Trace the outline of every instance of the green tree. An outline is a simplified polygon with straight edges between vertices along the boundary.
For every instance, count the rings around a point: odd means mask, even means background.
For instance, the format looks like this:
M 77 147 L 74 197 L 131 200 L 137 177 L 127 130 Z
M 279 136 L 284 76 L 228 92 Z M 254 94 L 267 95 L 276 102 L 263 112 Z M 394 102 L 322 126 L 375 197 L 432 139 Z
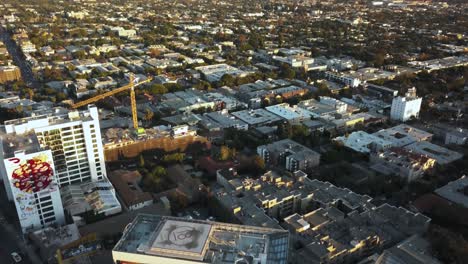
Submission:
M 159 95 L 164 94 L 168 92 L 168 90 L 164 85 L 160 84 L 154 84 L 150 86 L 149 91 L 154 95 Z
M 224 74 L 221 78 L 218 84 L 218 86 L 228 86 L 230 87 L 234 85 L 235 80 L 233 76 L 228 74 Z
M 231 153 L 230 148 L 226 146 L 221 146 L 219 154 L 219 159 L 223 161 L 225 161 L 229 159 L 231 155 L 230 155 Z
M 258 155 L 256 155 L 253 160 L 254 165 L 256 170 L 262 172 L 260 171 L 264 171 L 266 166 L 265 165 L 265 161 Z
M 296 74 L 294 70 L 289 64 L 284 63 L 281 65 L 280 72 L 280 77 L 288 79 L 294 79 Z
M 154 112 L 151 109 L 147 108 L 146 111 L 144 118 L 145 120 L 149 122 L 150 121 L 152 120 L 154 116 Z

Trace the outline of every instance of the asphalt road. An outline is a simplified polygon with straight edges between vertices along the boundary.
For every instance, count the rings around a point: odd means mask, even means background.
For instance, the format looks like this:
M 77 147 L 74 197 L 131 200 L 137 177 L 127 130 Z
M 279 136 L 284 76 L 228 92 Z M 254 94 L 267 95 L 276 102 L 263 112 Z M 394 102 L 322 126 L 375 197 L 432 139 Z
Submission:
M 9 202 L 8 201 L 4 189 L 4 185 L 0 183 L 0 264 L 6 264 L 15 263 L 11 255 L 12 252 L 16 252 L 20 254 L 22 258 L 21 264 L 40 264 L 42 262 L 32 248 L 26 244 L 19 229 L 19 225 L 14 204 Z
M 23 260 L 19 263 L 24 264 L 33 264 L 29 259 L 27 255 L 23 251 L 17 242 L 22 240 L 21 235 L 14 233 L 12 233 L 8 226 L 9 225 L 5 220 L 2 214 L 0 214 L 0 261 L 2 264 L 15 263 L 11 255 L 12 252 L 16 252 L 20 254 Z
M 31 69 L 25 60 L 22 52 L 14 40 L 12 39 L 10 34 L 0 26 L 0 38 L 4 43 L 9 53 L 13 60 L 15 65 L 17 65 L 20 69 L 22 77 L 25 83 L 30 87 L 38 90 L 41 86 L 39 82 L 34 78 L 34 75 Z

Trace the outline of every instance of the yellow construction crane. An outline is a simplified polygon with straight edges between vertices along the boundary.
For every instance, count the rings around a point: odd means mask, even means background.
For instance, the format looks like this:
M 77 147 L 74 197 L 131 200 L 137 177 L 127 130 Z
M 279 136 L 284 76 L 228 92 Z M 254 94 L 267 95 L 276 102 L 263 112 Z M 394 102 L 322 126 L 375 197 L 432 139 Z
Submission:
M 150 82 L 153 79 L 150 77 L 145 80 L 135 83 L 134 75 L 132 73 L 130 76 L 130 82 L 126 85 L 108 92 L 98 95 L 83 101 L 77 103 L 72 105 L 72 108 L 76 109 L 98 101 L 105 98 L 116 94 L 125 91 L 130 90 L 131 109 L 134 129 L 138 131 L 138 123 L 137 110 L 134 87 Z

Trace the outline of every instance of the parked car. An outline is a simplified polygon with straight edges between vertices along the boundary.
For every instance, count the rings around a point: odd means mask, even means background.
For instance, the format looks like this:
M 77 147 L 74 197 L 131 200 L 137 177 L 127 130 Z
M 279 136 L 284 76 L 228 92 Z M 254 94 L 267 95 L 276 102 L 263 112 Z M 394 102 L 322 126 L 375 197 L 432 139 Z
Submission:
M 22 257 L 16 252 L 12 252 L 11 255 L 13 259 L 15 262 L 16 263 L 18 263 L 22 261 Z

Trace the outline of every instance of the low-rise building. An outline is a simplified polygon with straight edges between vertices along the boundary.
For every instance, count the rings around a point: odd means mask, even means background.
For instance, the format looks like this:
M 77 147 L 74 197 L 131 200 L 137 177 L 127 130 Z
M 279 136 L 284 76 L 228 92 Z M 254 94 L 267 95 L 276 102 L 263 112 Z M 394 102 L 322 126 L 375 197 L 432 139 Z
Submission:
M 21 74 L 20 70 L 17 66 L 11 65 L 9 66 L 0 66 L 0 84 L 6 83 L 7 82 L 16 81 L 21 79 Z
M 334 138 L 334 141 L 347 147 L 355 151 L 366 154 L 373 152 L 380 151 L 390 148 L 392 146 L 392 142 L 389 141 L 363 131 L 356 131 L 347 136 L 338 137 Z
M 433 134 L 427 132 L 413 127 L 405 124 L 402 124 L 386 129 L 381 130 L 373 134 L 373 135 L 383 139 L 391 142 L 393 147 L 402 147 L 406 146 L 415 142 L 426 141 L 431 141 Z
M 61 188 L 61 194 L 64 208 L 73 216 L 77 215 L 81 215 L 89 211 L 93 211 L 96 214 L 100 214 L 108 216 L 122 212 L 121 206 L 116 196 L 114 186 L 106 179 L 98 181 L 79 184 L 68 185 Z
M 281 103 L 283 104 L 279 104 L 271 106 L 265 107 L 265 111 L 266 110 L 274 114 L 291 123 L 299 123 L 310 119 L 311 115 L 308 111 L 302 108 L 296 106 L 292 106 L 292 107 L 287 103 Z
M 188 220 L 183 218 L 167 217 L 155 215 L 146 215 L 140 214 L 126 228 L 122 237 L 112 251 L 113 261 L 117 263 L 159 263 L 163 264 L 176 263 L 231 263 L 284 264 L 288 263 L 289 243 L 289 233 L 284 230 L 250 226 L 229 224 L 196 220 Z
M 246 123 L 250 126 L 254 126 L 254 127 L 274 124 L 280 122 L 282 119 L 278 116 L 270 112 L 263 109 L 256 109 L 252 110 L 243 110 L 231 113 L 234 116 Z
M 222 63 L 224 64 L 219 64 L 204 66 L 200 66 L 195 68 L 195 70 L 200 71 L 205 77 L 207 81 L 212 82 L 216 82 L 220 80 L 224 75 L 231 75 L 234 77 L 242 77 L 247 75 L 247 73 L 232 66 Z
M 436 190 L 435 189 L 435 193 L 451 202 L 455 203 L 466 208 L 468 208 L 468 177 L 463 175 L 460 179 L 450 182 L 446 185 Z
M 346 85 L 354 88 L 359 86 L 361 84 L 361 80 L 359 78 L 343 75 L 345 74 L 340 74 L 327 71 L 326 73 L 325 71 L 325 77 L 329 80 L 336 81 L 342 83 Z
M 112 171 L 109 175 L 109 179 L 121 199 L 126 207 L 130 210 L 136 210 L 149 205 L 153 204 L 153 198 L 151 193 L 145 192 L 140 188 L 139 184 L 142 178 L 141 174 L 137 171 L 115 170 L 117 171 Z
M 229 114 L 226 110 L 217 112 L 212 112 L 203 114 L 202 119 L 199 124 L 200 125 L 209 130 L 219 130 L 229 128 L 234 128 L 240 130 L 248 130 L 248 124 L 240 120 L 235 118 L 234 116 Z
M 325 96 L 320 96 L 319 99 L 320 99 L 320 103 L 332 106 L 333 108 L 334 106 L 338 114 L 345 114 L 347 111 L 347 104 L 341 101 L 334 98 L 329 97 Z
M 463 154 L 459 153 L 437 145 L 431 143 L 426 141 L 419 141 L 421 142 L 416 142 L 409 145 L 405 146 L 406 149 L 425 155 L 435 160 L 439 165 L 445 165 L 453 162 L 463 158 Z
M 396 175 L 409 182 L 413 181 L 422 177 L 424 173 L 431 169 L 435 166 L 435 160 L 424 155 L 402 148 L 391 148 L 385 151 L 370 154 L 370 160 L 373 164 L 371 168 L 381 173 L 388 175 Z
M 266 164 L 269 164 L 277 166 L 281 166 L 292 172 L 299 170 L 305 171 L 310 169 L 319 165 L 320 159 L 320 154 L 292 140 L 288 139 L 284 139 L 267 145 L 257 146 L 257 154 L 264 160 Z

